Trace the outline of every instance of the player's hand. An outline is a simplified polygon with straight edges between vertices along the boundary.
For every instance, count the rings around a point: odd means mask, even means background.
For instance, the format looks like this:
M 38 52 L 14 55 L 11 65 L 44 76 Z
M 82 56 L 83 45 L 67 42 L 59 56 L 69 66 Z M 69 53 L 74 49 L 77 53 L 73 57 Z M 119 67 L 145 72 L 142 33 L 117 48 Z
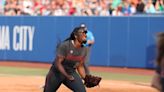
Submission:
M 75 78 L 71 75 L 68 75 L 67 78 L 68 79 L 71 81 L 75 80 L 73 79 Z

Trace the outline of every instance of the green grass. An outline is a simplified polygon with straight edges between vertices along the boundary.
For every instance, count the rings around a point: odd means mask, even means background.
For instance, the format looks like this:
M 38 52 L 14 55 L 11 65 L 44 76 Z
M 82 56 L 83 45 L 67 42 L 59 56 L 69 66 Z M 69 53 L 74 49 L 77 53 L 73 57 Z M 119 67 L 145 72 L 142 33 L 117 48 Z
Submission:
M 4 67 L 0 66 L 0 74 L 4 74 L 17 75 L 24 75 L 29 76 L 27 75 L 32 76 L 45 76 L 47 74 L 48 70 L 49 69 L 45 69 L 33 68 L 27 68 L 13 67 Z
M 150 82 L 152 78 L 152 76 L 140 75 L 124 74 L 117 73 L 101 72 L 92 72 L 92 74 L 99 76 L 100 76 L 104 79 L 109 80 L 122 80 L 126 81 L 141 82 Z M 49 69 L 35 68 L 28 68 L 12 67 L 4 67 L 0 66 L 0 74 L 6 74 L 6 76 L 13 75 L 17 75 L 32 76 L 45 76 L 47 74 L 48 70 Z
M 118 80 L 129 81 L 138 82 L 142 82 L 149 83 L 151 81 L 152 77 L 153 76 L 144 75 L 140 75 L 128 74 L 118 73 L 114 73 L 100 72 L 91 72 L 94 74 L 100 76 L 102 76 L 103 79 L 114 80 Z

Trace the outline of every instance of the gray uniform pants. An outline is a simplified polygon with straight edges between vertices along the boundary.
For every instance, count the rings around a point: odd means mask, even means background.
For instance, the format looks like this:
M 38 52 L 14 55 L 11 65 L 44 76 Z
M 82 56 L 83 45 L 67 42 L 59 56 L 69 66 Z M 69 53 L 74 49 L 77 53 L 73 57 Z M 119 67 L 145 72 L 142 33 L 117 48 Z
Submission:
M 71 81 L 65 78 L 65 76 L 60 73 L 61 72 L 55 71 L 55 72 L 51 70 L 50 70 L 46 77 L 45 87 L 44 88 L 44 92 L 56 92 L 58 88 L 59 88 L 62 83 L 74 92 L 86 92 L 86 90 L 81 78 L 80 77 L 75 70 L 72 74 L 72 76 L 76 79 L 73 81 Z

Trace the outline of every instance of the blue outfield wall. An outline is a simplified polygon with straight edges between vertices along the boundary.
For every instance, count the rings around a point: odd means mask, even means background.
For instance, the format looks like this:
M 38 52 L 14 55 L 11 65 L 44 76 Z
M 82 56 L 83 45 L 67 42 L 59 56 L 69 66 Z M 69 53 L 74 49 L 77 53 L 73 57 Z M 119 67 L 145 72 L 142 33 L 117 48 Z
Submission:
M 91 55 L 91 59 L 90 61 L 91 65 L 104 66 L 113 66 L 126 67 L 149 68 L 153 68 L 156 54 L 155 35 L 158 32 L 164 31 L 164 17 L 155 17 L 149 16 L 151 17 L 142 16 L 136 17 L 138 16 L 130 17 L 69 17 L 55 17 L 51 16 L 43 17 L 32 17 L 28 16 L 16 17 L 9 17 L 1 16 L 0 19 L 0 60 L 15 60 L 35 62 L 43 62 L 52 63 L 55 56 L 56 44 L 61 41 L 68 37 L 75 26 L 79 26 L 80 23 L 85 23 L 88 25 L 88 29 L 92 31 L 94 34 L 96 42 L 92 49 Z

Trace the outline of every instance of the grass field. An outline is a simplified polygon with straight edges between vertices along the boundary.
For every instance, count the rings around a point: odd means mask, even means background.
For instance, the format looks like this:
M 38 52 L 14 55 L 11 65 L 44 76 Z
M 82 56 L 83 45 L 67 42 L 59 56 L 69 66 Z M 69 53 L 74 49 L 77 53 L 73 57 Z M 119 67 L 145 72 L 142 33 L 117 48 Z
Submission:
M 152 77 L 153 76 L 147 75 L 139 75 L 120 73 L 111 73 L 110 71 L 108 72 L 98 72 L 94 71 L 93 73 L 92 71 L 92 74 L 101 76 L 104 78 L 102 79 L 109 80 L 118 80 L 129 81 L 138 82 L 142 82 L 149 83 L 151 81 Z M 1 74 L 0 76 L 9 75 L 7 76 L 11 75 L 9 76 L 16 75 L 35 76 L 46 76 L 46 75 L 48 71 L 48 69 L 46 68 L 26 68 L 18 67 L 14 67 L 0 66 L 0 74 Z

